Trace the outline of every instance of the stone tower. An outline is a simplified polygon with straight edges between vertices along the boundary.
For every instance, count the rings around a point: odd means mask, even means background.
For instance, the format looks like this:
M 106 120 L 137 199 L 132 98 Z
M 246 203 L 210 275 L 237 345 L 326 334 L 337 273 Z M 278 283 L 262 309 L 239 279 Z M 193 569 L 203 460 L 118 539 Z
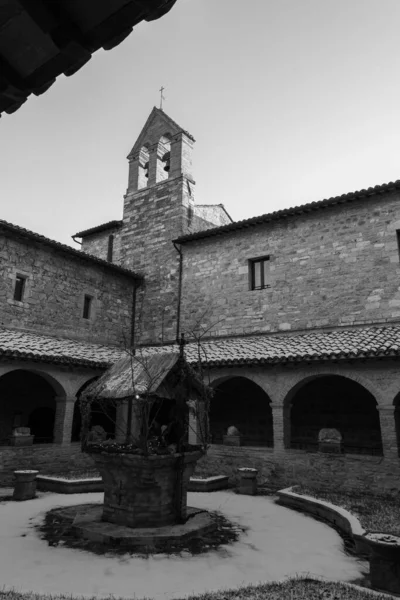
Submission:
M 136 344 L 155 344 L 175 341 L 176 337 L 180 257 L 179 250 L 171 241 L 185 234 L 230 223 L 231 219 L 221 204 L 195 206 L 194 201 L 194 182 L 192 172 L 192 154 L 194 138 L 160 109 L 154 107 L 128 157 L 129 163 L 129 176 L 127 192 L 124 197 L 123 220 L 106 223 L 81 232 L 72 237 L 82 237 L 82 250 L 111 261 L 144 275 L 144 285 L 137 297 L 136 310 Z
M 123 222 L 120 241 L 120 264 L 145 275 L 145 288 L 139 296 L 137 308 L 138 322 L 137 332 L 141 343 L 165 342 L 175 340 L 178 284 L 179 254 L 171 241 L 189 231 L 194 211 L 194 182 L 192 174 L 192 154 L 194 138 L 180 127 L 160 109 L 154 107 L 129 155 L 129 178 L 128 187 L 124 200 Z

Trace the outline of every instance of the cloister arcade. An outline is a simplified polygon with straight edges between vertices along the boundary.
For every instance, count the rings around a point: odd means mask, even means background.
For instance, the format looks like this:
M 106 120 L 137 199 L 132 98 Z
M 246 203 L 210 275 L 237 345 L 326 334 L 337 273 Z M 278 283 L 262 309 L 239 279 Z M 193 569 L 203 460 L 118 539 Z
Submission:
M 394 365 L 386 374 L 383 367 L 342 367 L 333 365 L 267 369 L 247 367 L 211 369 L 211 384 L 215 391 L 211 403 L 209 419 L 213 445 L 223 444 L 223 436 L 231 425 L 236 426 L 242 435 L 242 446 L 269 447 L 275 454 L 296 451 L 318 452 L 318 433 L 322 427 L 336 427 L 343 436 L 343 450 L 344 454 L 375 455 L 398 459 L 400 443 L 400 378 Z M 79 441 L 80 421 L 79 409 L 76 401 L 83 389 L 100 374 L 99 370 L 67 367 L 45 364 L 15 361 L 11 363 L 0 363 L 0 444 L 7 445 L 13 428 L 20 426 L 30 427 L 36 444 L 51 443 L 65 445 Z M 115 416 L 107 416 L 94 406 L 92 423 L 102 425 L 109 436 L 113 436 Z

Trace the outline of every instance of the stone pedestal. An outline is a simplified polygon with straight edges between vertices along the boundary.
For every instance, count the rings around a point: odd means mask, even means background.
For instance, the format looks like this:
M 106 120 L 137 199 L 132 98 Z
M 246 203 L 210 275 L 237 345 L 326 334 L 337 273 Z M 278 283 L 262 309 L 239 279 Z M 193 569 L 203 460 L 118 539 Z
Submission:
M 19 501 L 31 499 L 35 498 L 36 492 L 36 477 L 39 471 L 35 470 L 22 470 L 20 471 L 14 471 L 15 479 L 15 485 L 13 495 L 13 499 Z
M 178 522 L 179 518 L 177 507 L 180 501 L 182 518 L 186 519 L 187 491 L 190 477 L 194 471 L 197 460 L 204 454 L 198 450 L 182 454 L 156 455 L 145 456 L 136 454 L 102 453 L 92 455 L 104 483 L 104 500 L 102 520 L 134 528 L 142 527 L 160 527 L 174 524 Z M 181 460 L 183 460 L 183 467 L 182 486 L 177 486 L 177 481 Z
M 256 495 L 257 493 L 257 478 L 258 470 L 251 468 L 238 468 L 239 476 L 239 486 L 238 490 L 237 490 L 239 494 Z
M 370 572 L 371 586 L 376 589 L 397 594 L 400 594 L 400 537 L 396 536 L 381 534 L 371 533 L 365 536 L 370 549 Z
M 240 435 L 223 435 L 223 443 L 224 445 L 235 446 L 241 446 L 242 444 L 242 436 Z

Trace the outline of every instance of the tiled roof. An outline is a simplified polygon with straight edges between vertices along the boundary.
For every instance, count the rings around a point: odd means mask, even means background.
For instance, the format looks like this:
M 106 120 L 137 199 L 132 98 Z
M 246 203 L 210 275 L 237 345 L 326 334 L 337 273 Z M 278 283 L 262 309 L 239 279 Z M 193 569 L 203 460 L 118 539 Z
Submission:
M 28 332 L 0 328 L 0 358 L 9 358 L 29 360 L 90 367 L 95 368 L 106 368 L 125 355 L 123 349 L 84 342 L 56 338 Z
M 11 113 L 18 109 L 32 93 L 37 96 L 45 92 L 55 81 L 60 74 L 72 75 L 91 59 L 92 55 L 100 48 L 110 50 L 124 40 L 140 22 L 158 19 L 171 10 L 177 0 L 98 0 L 94 1 L 48 0 L 9 0 L 1 3 L 0 18 L 0 117 L 2 112 Z M 145 55 L 145 50 L 140 58 Z
M 400 190 L 400 179 L 396 181 L 345 194 L 327 199 L 273 212 L 243 220 L 234 222 L 230 224 L 182 236 L 174 240 L 174 243 L 182 244 L 194 240 L 221 235 L 230 232 L 243 229 L 278 220 L 319 210 L 339 204 L 343 204 L 362 199 L 362 200 L 396 190 Z
M 303 362 L 327 360 L 379 358 L 400 356 L 400 326 L 389 326 L 387 327 L 369 327 L 357 329 L 339 329 L 329 332 L 320 332 L 292 335 L 276 335 L 266 334 L 253 336 L 204 341 L 202 345 L 203 351 L 203 358 L 209 366 L 257 364 L 272 364 L 294 362 Z M 197 345 L 189 342 L 184 349 L 188 362 L 194 364 L 197 359 Z
M 128 269 L 119 266 L 94 256 L 48 238 L 39 234 L 10 223 L 0 219 L 0 231 L 4 230 L 53 248 L 59 251 L 91 263 L 96 263 L 106 268 L 115 272 L 121 273 L 135 279 L 142 279 L 142 276 L 133 272 Z
M 262 335 L 204 341 L 202 345 L 203 360 L 210 366 L 232 366 L 338 360 L 383 358 L 400 356 L 400 325 L 386 327 L 369 327 L 357 329 L 339 329 L 329 332 L 310 333 L 297 335 Z M 126 355 L 123 349 L 88 343 L 45 336 L 33 333 L 0 328 L 0 358 L 14 358 L 63 364 L 78 365 L 96 368 L 106 368 Z M 185 353 L 188 363 L 193 364 L 197 362 L 197 345 L 189 342 L 185 347 Z M 178 346 L 143 347 L 144 354 L 178 350 Z
M 71 237 L 73 238 L 78 237 L 82 238 L 90 235 L 111 229 L 118 228 L 122 226 L 123 222 L 122 220 L 114 220 L 109 222 L 78 232 Z

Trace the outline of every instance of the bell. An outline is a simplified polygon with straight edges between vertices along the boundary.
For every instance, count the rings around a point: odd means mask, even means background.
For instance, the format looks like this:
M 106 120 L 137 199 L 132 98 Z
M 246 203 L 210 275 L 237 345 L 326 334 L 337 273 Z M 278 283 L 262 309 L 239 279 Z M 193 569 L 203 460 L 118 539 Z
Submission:
M 170 171 L 170 167 L 168 163 L 164 168 L 164 171 L 168 172 Z

